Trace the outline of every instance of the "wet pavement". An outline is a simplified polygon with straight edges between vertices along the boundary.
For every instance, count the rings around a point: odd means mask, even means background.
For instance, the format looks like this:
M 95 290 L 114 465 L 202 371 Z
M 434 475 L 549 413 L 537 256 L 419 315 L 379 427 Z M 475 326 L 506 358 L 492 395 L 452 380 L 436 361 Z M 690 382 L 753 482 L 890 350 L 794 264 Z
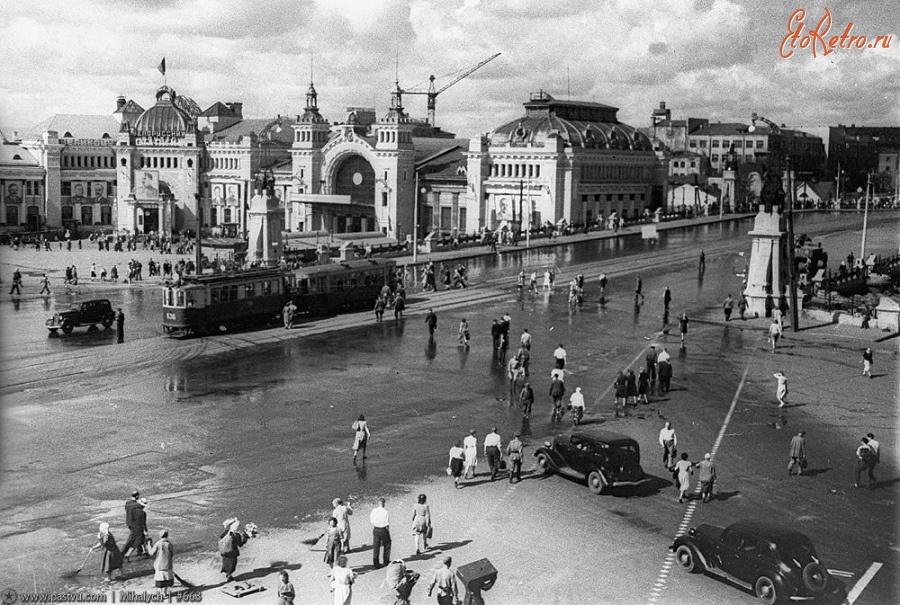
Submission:
M 756 366 L 746 388 L 746 404 L 736 412 L 742 426 L 729 431 L 738 444 L 720 454 L 730 476 L 724 490 L 731 512 L 799 517 L 805 511 L 826 523 L 834 535 L 812 525 L 831 557 L 846 563 L 862 556 L 861 540 L 885 557 L 897 546 L 883 531 L 897 525 L 890 508 L 867 511 L 881 521 L 877 534 L 841 517 L 848 495 L 815 511 L 818 489 L 798 509 L 797 494 L 759 477 L 755 467 L 779 466 L 796 421 L 816 427 L 818 442 L 851 449 L 854 435 L 866 426 L 896 431 L 896 411 L 880 415 L 853 402 L 829 401 L 811 416 L 801 407 L 780 412 L 771 408 L 771 372 L 786 366 L 805 372 L 793 384 L 799 400 L 822 385 L 815 359 L 839 368 L 855 364 L 857 353 L 822 343 L 789 344 L 776 356 L 768 355 L 761 326 L 721 327 L 715 318 L 721 299 L 741 286 L 735 272 L 750 241 L 733 241 L 746 225 L 704 227 L 705 234 L 669 232 L 657 243 L 603 239 L 558 250 L 540 250 L 467 261 L 476 288 L 418 297 L 405 321 L 360 324 L 354 316 L 317 321 L 293 331 L 274 330 L 179 342 L 151 335 L 152 318 L 135 322 L 133 341 L 123 346 L 80 348 L 80 340 L 23 338 L 14 354 L 5 337 L 7 325 L 20 329 L 37 311 L 23 309 L 10 320 L 10 301 L 3 300 L 4 361 L 16 356 L 22 372 L 45 357 L 77 349 L 82 373 L 73 379 L 6 390 L 4 405 L 0 548 L 0 576 L 46 588 L 60 586 L 60 561 L 73 561 L 73 548 L 89 545 L 97 521 L 108 518 L 120 543 L 125 540 L 121 503 L 137 487 L 151 500 L 150 527 L 168 526 L 179 539 L 179 552 L 210 551 L 222 518 L 236 514 L 265 528 L 291 527 L 319 517 L 335 496 L 365 499 L 402 492 L 408 484 L 444 472 L 448 447 L 473 427 L 482 435 L 496 425 L 506 440 L 517 429 L 532 446 L 559 429 L 549 423 L 548 378 L 552 351 L 563 342 L 569 354 L 567 387 L 582 386 L 588 403 L 588 426 L 610 426 L 638 437 L 646 454 L 645 468 L 666 478 L 655 466 L 655 435 L 664 416 L 676 417 L 686 451 L 699 455 L 712 444 L 745 366 Z M 675 389 L 671 395 L 639 410 L 642 417 L 613 421 L 609 388 L 617 371 L 633 364 L 651 342 L 668 345 L 675 361 Z M 537 397 L 534 416 L 529 424 L 509 402 L 505 375 L 493 357 L 489 339 L 490 320 L 506 312 L 511 315 L 513 343 L 526 326 L 534 337 L 531 378 Z M 566 280 L 582 270 L 589 278 L 585 304 L 568 305 L 564 280 L 553 294 L 520 294 L 512 287 L 516 270 L 559 266 Z M 604 521 L 664 528 L 652 542 L 669 539 L 680 515 L 666 491 L 665 497 L 639 498 Z M 354 466 L 351 461 L 352 421 L 364 412 L 372 431 L 368 461 Z M 559 506 L 591 507 L 583 490 L 556 477 L 560 489 L 540 492 Z M 145 317 L 155 291 L 133 289 L 122 295 L 131 316 Z M 857 234 L 839 235 L 840 220 L 817 223 L 835 247 L 858 250 Z M 693 319 L 686 349 L 678 349 L 675 316 L 685 310 Z M 433 304 L 439 316 L 437 337 L 429 342 L 422 317 L 424 305 Z M 869 241 L 891 243 L 896 222 L 873 226 Z M 473 339 L 469 350 L 456 345 L 459 318 L 467 317 Z M 645 304 L 635 308 L 632 296 L 635 269 L 644 277 Z M 596 277 L 601 269 L 611 276 L 607 303 L 599 304 Z M 662 293 L 667 284 L 675 295 L 669 325 L 663 320 Z M 707 250 L 708 269 L 701 279 L 696 270 L 697 245 Z M 847 461 L 834 460 L 825 471 L 840 468 L 842 494 Z M 836 373 L 833 388 L 851 397 L 857 387 L 846 388 Z M 210 356 L 217 338 L 234 346 Z M 84 336 L 86 344 L 102 344 L 102 334 Z M 95 574 L 74 580 L 96 586 Z M 893 486 L 878 496 L 894 499 Z M 876 385 L 886 395 L 891 389 L 882 381 Z

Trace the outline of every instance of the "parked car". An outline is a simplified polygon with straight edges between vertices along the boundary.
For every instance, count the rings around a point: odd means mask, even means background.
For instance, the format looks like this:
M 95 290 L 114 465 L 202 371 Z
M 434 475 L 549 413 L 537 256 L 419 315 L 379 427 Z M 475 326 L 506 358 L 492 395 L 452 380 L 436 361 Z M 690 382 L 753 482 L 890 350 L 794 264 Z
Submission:
M 820 602 L 842 602 L 846 596 L 844 583 L 831 576 L 820 560 L 810 539 L 799 531 L 764 522 L 741 521 L 724 528 L 706 524 L 702 524 L 676 539 L 670 548 L 675 554 L 679 565 L 688 572 L 695 573 L 706 571 L 722 575 L 749 589 L 766 605 L 773 605 L 790 601 L 815 599 Z
M 69 311 L 56 312 L 45 324 L 50 333 L 55 333 L 60 329 L 68 335 L 75 327 L 86 326 L 94 327 L 98 324 L 102 324 L 107 329 L 113 324 L 116 314 L 108 299 L 96 299 L 72 304 Z
M 559 473 L 586 482 L 589 489 L 596 494 L 605 494 L 610 492 L 612 488 L 622 485 L 636 485 L 648 479 L 640 465 L 640 452 L 638 443 L 632 437 L 605 431 L 595 432 L 576 432 L 560 435 L 536 450 L 535 454 L 538 466 L 544 474 Z

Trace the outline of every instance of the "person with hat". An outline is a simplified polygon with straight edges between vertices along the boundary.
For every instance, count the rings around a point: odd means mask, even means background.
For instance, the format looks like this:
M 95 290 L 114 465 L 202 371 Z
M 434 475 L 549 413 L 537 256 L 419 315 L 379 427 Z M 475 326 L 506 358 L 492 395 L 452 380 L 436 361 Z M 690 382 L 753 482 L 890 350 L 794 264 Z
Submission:
M 513 438 L 508 444 L 507 449 L 507 453 L 510 463 L 510 473 L 509 477 L 510 483 L 521 481 L 521 470 L 524 451 L 524 446 L 519 439 L 521 433 L 515 432 Z
M 710 501 L 714 484 L 717 478 L 715 465 L 712 462 L 710 453 L 705 453 L 704 460 L 696 464 L 699 469 L 699 477 L 701 488 L 701 494 L 702 502 L 706 503 Z
M 451 570 L 452 558 L 448 556 L 443 558 L 443 566 L 437 571 L 436 571 L 428 589 L 428 596 L 431 597 L 435 588 L 437 588 L 437 599 L 438 605 L 454 605 L 458 599 L 458 587 L 455 573 Z
M 337 520 L 337 527 L 341 535 L 341 551 L 345 553 L 350 552 L 350 546 L 351 528 L 349 522 L 349 516 L 354 514 L 349 502 L 345 503 L 339 498 L 333 499 L 333 508 L 332 517 Z
M 169 593 L 169 589 L 173 586 L 174 582 L 173 560 L 174 552 L 173 546 L 169 540 L 169 531 L 164 529 L 160 531 L 158 541 L 149 548 L 148 555 L 155 556 L 154 565 L 154 575 L 155 585 L 164 596 L 168 597 Z
M 136 555 L 144 553 L 144 546 L 147 536 L 147 517 L 145 509 L 148 505 L 146 498 L 141 498 L 138 491 L 132 492 L 132 500 L 126 503 L 126 524 L 130 531 L 129 537 L 122 550 L 126 562 L 130 562 L 130 554 Z
M 110 581 L 121 574 L 121 570 L 123 561 L 122 553 L 118 547 L 114 538 L 109 529 L 109 523 L 103 522 L 99 524 L 98 540 L 96 544 L 90 548 L 91 551 L 102 547 L 104 550 L 101 565 L 101 572 L 107 575 L 103 581 Z
M 577 426 L 583 417 L 585 408 L 585 402 L 581 387 L 576 387 L 575 393 L 570 396 L 569 406 L 571 410 L 571 415 L 574 425 Z
M 240 548 L 248 541 L 249 537 L 245 532 L 240 531 L 240 521 L 236 518 L 227 518 L 222 524 L 226 529 L 219 537 L 219 553 L 222 559 L 221 573 L 225 573 L 227 582 L 231 582 L 235 571 L 240 553 Z
M 395 591 L 395 599 L 392 605 L 409 605 L 411 592 L 413 588 L 420 578 L 420 574 L 414 571 L 408 570 L 403 559 L 396 559 L 391 561 L 387 568 L 386 573 L 385 584 Z
M 529 419 L 531 414 L 534 401 L 534 393 L 532 388 L 530 382 L 525 382 L 520 394 L 520 400 L 523 416 L 525 419 Z

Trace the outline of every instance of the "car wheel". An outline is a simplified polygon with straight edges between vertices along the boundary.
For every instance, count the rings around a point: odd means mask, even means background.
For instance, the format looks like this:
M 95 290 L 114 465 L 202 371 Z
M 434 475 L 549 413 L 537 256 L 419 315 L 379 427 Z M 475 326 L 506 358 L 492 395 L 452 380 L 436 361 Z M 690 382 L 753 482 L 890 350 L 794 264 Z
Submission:
M 540 453 L 537 457 L 537 466 L 540 471 L 542 476 L 549 476 L 552 472 L 550 465 L 549 457 L 545 453 Z
M 698 573 L 703 571 L 704 567 L 697 552 L 693 547 L 686 544 L 682 544 L 676 550 L 675 555 L 679 565 L 689 573 Z
M 828 582 L 828 574 L 825 568 L 820 563 L 812 562 L 803 567 L 802 574 L 802 578 L 805 586 L 811 591 L 815 593 L 821 593 L 826 589 Z
M 63 333 L 68 334 L 72 332 L 74 328 L 74 326 L 72 322 L 68 321 L 64 321 L 61 326 Z
M 782 602 L 781 595 L 775 582 L 769 576 L 762 576 L 756 580 L 754 588 L 755 594 L 760 601 L 766 605 L 775 605 Z
M 592 471 L 587 478 L 587 483 L 591 492 L 595 494 L 604 494 L 608 492 L 608 484 L 603 474 L 599 471 Z
M 104 328 L 110 328 L 113 322 L 113 318 L 106 318 L 102 320 L 102 324 Z

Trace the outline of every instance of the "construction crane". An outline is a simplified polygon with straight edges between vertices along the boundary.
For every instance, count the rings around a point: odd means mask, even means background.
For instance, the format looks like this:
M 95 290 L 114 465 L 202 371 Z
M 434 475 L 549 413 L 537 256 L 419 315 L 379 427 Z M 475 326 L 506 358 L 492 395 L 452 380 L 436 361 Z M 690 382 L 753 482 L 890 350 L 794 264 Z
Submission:
M 427 95 L 427 100 L 428 116 L 427 121 L 430 127 L 435 127 L 435 117 L 436 99 L 438 95 L 457 83 L 499 56 L 502 53 L 497 53 L 464 71 L 447 84 L 436 90 L 435 85 L 435 75 L 429 76 L 429 86 L 428 90 L 403 90 L 402 92 L 406 94 L 412 94 Z

